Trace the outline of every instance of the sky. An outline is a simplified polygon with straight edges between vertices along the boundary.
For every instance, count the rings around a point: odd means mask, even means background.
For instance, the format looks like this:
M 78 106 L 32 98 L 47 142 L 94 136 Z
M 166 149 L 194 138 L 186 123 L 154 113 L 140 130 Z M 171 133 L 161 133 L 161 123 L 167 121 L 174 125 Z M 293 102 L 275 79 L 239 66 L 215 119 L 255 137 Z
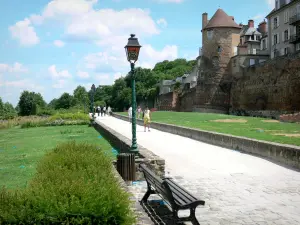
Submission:
M 0 96 L 4 102 L 8 101 L 16 106 L 22 91 L 27 90 L 41 93 L 46 101 L 48 102 L 66 92 L 71 94 L 78 85 L 83 85 L 88 91 L 93 83 L 97 86 L 111 84 L 120 77 L 126 75 L 131 67 L 127 61 L 124 48 L 131 33 L 135 34 L 142 46 L 139 59 L 136 65 L 146 68 L 153 68 L 157 62 L 179 58 L 194 59 L 198 56 L 202 41 L 201 35 L 202 13 L 207 12 L 210 19 L 220 6 L 227 14 L 234 17 L 236 22 L 246 24 L 249 19 L 254 19 L 256 24 L 262 21 L 274 6 L 275 0 L 254 0 L 250 1 L 226 0 L 120 0 L 0 0 L 1 5 L 0 12 Z

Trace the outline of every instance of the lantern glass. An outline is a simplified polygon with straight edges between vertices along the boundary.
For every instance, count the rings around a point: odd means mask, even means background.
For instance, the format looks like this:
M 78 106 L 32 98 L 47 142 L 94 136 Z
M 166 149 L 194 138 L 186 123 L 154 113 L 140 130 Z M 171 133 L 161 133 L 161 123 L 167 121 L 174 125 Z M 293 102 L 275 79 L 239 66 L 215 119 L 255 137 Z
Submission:
M 140 47 L 137 37 L 136 39 L 134 34 L 131 34 L 131 36 L 128 40 L 128 44 L 125 47 L 125 48 L 127 59 L 130 63 L 135 63 L 138 59 L 139 53 L 141 46 Z

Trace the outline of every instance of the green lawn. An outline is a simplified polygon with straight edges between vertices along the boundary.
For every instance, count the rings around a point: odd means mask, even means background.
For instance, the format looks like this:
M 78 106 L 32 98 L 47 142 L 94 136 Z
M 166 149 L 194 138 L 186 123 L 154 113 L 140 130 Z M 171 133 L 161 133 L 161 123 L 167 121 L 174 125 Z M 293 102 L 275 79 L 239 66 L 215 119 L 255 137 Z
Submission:
M 54 147 L 59 143 L 74 140 L 77 142 L 86 142 L 99 145 L 104 150 L 108 151 L 112 149 L 111 145 L 103 138 L 98 138 L 100 135 L 95 129 L 86 125 L 78 125 L 76 126 L 66 126 L 44 127 L 24 129 L 16 128 L 6 129 L 0 130 L 0 187 L 5 186 L 10 189 L 18 187 L 23 188 L 34 174 L 36 165 L 38 161 L 46 152 Z
M 300 124 L 292 123 L 283 123 L 276 121 L 269 122 L 271 121 L 269 119 L 253 117 L 242 117 L 220 114 L 204 113 L 182 112 L 165 112 L 162 111 L 158 112 L 153 112 L 151 116 L 152 122 L 158 122 L 182 126 L 204 130 L 211 131 L 239 136 L 280 143 L 296 145 L 300 146 Z M 242 123 L 223 121 L 213 121 L 216 120 L 225 120 L 223 119 L 239 120 L 237 119 L 247 120 Z M 127 115 L 127 113 L 123 113 L 121 114 Z M 283 136 L 285 135 L 291 135 L 289 136 Z

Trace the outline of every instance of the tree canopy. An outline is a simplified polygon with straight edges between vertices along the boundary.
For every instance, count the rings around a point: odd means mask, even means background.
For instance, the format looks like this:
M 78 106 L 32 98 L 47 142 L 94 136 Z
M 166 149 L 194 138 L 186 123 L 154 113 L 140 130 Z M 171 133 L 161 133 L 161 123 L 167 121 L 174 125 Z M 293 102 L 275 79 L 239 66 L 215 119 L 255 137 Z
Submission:
M 75 89 L 72 94 L 64 93 L 58 98 L 52 99 L 48 104 L 44 101 L 43 96 L 39 93 L 23 91 L 21 95 L 17 106 L 15 110 L 12 105 L 8 103 L 3 103 L 0 97 L 0 118 L 7 118 L 3 114 L 12 115 L 10 117 L 16 115 L 16 109 L 20 116 L 35 115 L 46 110 L 68 109 L 76 106 L 86 111 L 90 107 L 92 100 L 92 94 L 91 90 L 86 90 L 84 86 L 79 85 Z M 138 67 L 135 69 L 136 87 L 136 95 L 138 103 L 146 100 L 149 101 L 154 101 L 158 95 L 159 91 L 159 87 L 158 85 L 161 80 L 172 80 L 187 73 L 191 72 L 196 63 L 195 60 L 188 61 L 180 58 L 173 61 L 166 60 L 156 64 L 153 69 L 149 69 Z M 95 104 L 110 106 L 116 110 L 122 110 L 129 107 L 131 103 L 131 92 L 132 94 L 131 85 L 131 74 L 128 72 L 125 76 L 115 80 L 114 85 L 96 85 L 94 100 Z

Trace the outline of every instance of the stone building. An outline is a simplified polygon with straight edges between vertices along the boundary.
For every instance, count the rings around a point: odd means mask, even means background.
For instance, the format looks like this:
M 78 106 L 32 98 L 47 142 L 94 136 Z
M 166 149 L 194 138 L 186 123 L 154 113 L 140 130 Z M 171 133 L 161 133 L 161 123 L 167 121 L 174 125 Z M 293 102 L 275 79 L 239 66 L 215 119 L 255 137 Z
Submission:
M 267 16 L 269 22 L 268 31 L 269 29 L 268 41 L 270 52 L 271 59 L 272 58 L 285 55 L 295 53 L 296 51 L 300 51 L 300 0 L 275 0 L 275 9 L 270 12 Z
M 236 77 L 243 76 L 244 69 L 251 66 L 261 63 L 265 61 L 269 58 L 269 53 L 266 47 L 267 24 L 265 21 L 259 24 L 258 28 L 255 28 L 254 20 L 249 20 L 247 25 L 243 25 L 240 35 L 240 42 L 238 46 L 237 45 L 237 50 L 236 55 L 232 57 L 230 65 L 231 69 L 231 74 Z
M 231 57 L 236 53 L 240 40 L 241 26 L 234 21 L 234 17 L 226 14 L 222 9 L 218 9 L 209 21 L 207 12 L 202 14 L 202 51 L 201 62 L 197 85 L 193 111 L 207 112 L 206 111 L 223 113 L 228 111 L 228 107 L 229 95 L 228 90 L 224 90 L 221 85 L 226 76 L 230 74 L 228 69 Z

